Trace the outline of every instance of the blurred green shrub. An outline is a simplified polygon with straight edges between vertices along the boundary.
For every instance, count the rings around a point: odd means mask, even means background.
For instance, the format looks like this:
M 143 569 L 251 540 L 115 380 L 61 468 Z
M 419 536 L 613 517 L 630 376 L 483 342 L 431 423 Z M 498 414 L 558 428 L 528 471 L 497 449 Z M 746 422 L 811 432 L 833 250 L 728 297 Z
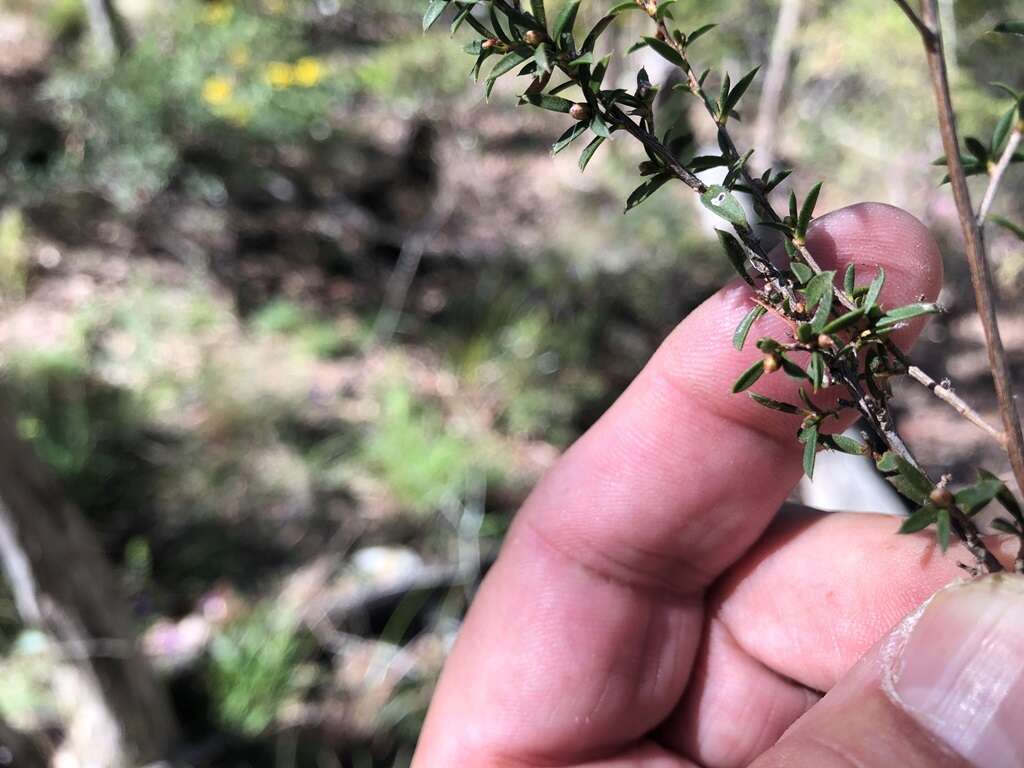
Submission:
M 365 462 L 393 491 L 402 503 L 415 512 L 424 513 L 432 511 L 445 504 L 457 501 L 462 495 L 470 474 L 483 470 L 479 447 L 448 430 L 439 413 L 423 403 L 416 403 L 409 389 L 403 386 L 392 386 L 383 393 L 379 417 L 368 436 L 364 448 Z
M 46 180 L 98 192 L 122 209 L 131 210 L 149 201 L 165 187 L 178 165 L 184 147 L 243 142 L 286 143 L 305 140 L 346 90 L 342 79 L 334 74 L 326 62 L 310 53 L 300 23 L 285 12 L 284 3 L 200 2 L 188 0 L 158 12 L 163 17 L 151 21 L 130 51 L 110 68 L 84 60 L 65 62 L 50 79 L 44 91 L 66 135 L 66 150 Z
M 311 651 L 292 618 L 279 611 L 264 607 L 233 623 L 224 632 L 213 637 L 209 651 L 207 678 L 210 693 L 217 716 L 226 727 L 247 735 L 259 735 L 273 722 L 283 704 L 300 694 L 310 681 L 310 676 L 303 666 Z

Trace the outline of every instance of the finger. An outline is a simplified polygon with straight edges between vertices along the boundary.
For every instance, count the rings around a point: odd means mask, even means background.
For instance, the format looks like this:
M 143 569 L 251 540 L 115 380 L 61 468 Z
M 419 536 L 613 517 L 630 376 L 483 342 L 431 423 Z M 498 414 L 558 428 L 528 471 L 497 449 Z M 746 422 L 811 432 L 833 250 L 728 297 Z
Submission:
M 1024 651 L 1024 615 L 1020 610 L 1024 589 L 1022 577 L 1002 575 L 951 587 L 937 594 L 923 609 L 912 614 L 878 645 L 818 704 L 789 730 L 776 746 L 754 763 L 755 768 L 850 768 L 885 768 L 896 765 L 912 768 L 943 768 L 947 766 L 984 766 L 988 768 L 1013 768 L 1024 765 L 1024 730 L 1020 726 L 1020 713 L 1024 704 L 1024 671 L 1019 663 Z
M 682 593 L 700 589 L 732 563 L 758 537 L 801 474 L 801 448 L 794 438 L 800 417 L 774 412 L 730 391 L 734 381 L 760 354 L 751 344 L 738 353 L 731 344 L 732 331 L 751 307 L 749 288 L 739 282 L 719 292 L 685 319 L 619 400 L 546 477 L 523 510 L 524 524 L 534 526 L 552 546 L 615 578 L 641 586 L 665 588 Z M 901 210 L 881 205 L 859 205 L 822 217 L 810 233 L 809 244 L 824 267 L 842 270 L 853 261 L 867 278 L 881 266 L 889 274 L 882 299 L 888 306 L 937 295 L 941 282 L 941 260 L 929 232 L 915 219 Z M 800 384 L 780 373 L 760 380 L 756 389 L 775 399 L 796 402 Z M 758 323 L 754 334 L 785 338 L 790 329 L 771 314 Z M 907 328 L 897 341 L 907 346 L 921 328 Z
M 970 556 L 959 546 L 942 556 L 932 535 L 897 536 L 900 521 L 888 516 L 860 514 L 827 514 L 796 507 L 777 520 L 763 539 L 716 586 L 708 604 L 708 628 L 684 701 L 660 731 L 662 742 L 708 768 L 744 767 L 770 746 L 821 697 L 817 692 L 829 690 L 899 620 L 933 592 L 963 574 L 955 563 Z
M 548 474 L 523 508 L 463 627 L 432 704 L 417 756 L 423 765 L 516 765 L 515 761 L 571 765 L 585 763 L 639 739 L 669 714 L 681 695 L 699 639 L 702 616 L 701 590 L 759 536 L 802 471 L 792 420 L 728 393 L 734 380 L 756 353 L 737 353 L 729 343 L 735 326 L 750 307 L 746 286 L 730 286 L 708 300 L 681 324 L 623 396 Z M 884 300 L 893 303 L 936 294 L 941 278 L 937 249 L 924 227 L 909 215 L 885 206 L 866 204 L 821 218 L 808 239 L 821 263 L 839 268 L 852 261 L 874 269 L 883 265 L 890 276 Z M 765 391 L 772 397 L 793 397 L 792 383 L 772 377 Z M 782 334 L 767 317 L 759 333 Z

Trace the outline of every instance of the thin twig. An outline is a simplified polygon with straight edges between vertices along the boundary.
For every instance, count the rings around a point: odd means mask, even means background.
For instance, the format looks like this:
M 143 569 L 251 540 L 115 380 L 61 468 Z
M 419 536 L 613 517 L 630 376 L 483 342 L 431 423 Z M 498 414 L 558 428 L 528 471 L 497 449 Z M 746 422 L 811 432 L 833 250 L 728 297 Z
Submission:
M 986 256 L 982 230 L 974 213 L 964 168 L 960 156 L 955 114 L 952 103 L 939 22 L 937 0 L 924 0 L 924 23 L 935 32 L 929 35 L 922 35 L 937 104 L 940 130 L 948 162 L 949 175 L 965 241 L 965 248 L 978 310 L 984 332 L 989 362 L 992 372 L 1007 444 L 1007 451 L 1018 487 L 1024 491 L 1024 436 L 1014 398 L 1014 391 L 1005 349 L 1001 339 L 994 300 L 995 293 L 990 269 Z
M 937 382 L 919 367 L 911 365 L 907 370 L 908 375 L 931 391 L 935 396 L 955 409 L 958 413 L 991 437 L 1005 449 L 1007 445 L 1006 435 L 991 425 L 967 403 L 950 389 Z
M 905 0 L 893 0 L 896 4 L 904 13 L 916 28 L 926 43 L 934 41 L 937 34 L 909 5 Z M 938 18 L 936 13 L 936 20 Z
M 1007 145 L 996 166 L 991 173 L 990 180 L 982 201 L 977 218 L 977 225 L 980 229 L 984 225 L 1005 174 L 1024 137 L 1024 127 L 1019 123 L 1010 136 Z

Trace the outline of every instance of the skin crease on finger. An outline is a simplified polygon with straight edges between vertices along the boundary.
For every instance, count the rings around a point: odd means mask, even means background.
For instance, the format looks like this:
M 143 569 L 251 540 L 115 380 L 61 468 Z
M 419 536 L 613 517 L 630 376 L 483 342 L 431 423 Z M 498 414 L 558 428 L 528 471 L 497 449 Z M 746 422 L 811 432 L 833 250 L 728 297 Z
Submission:
M 637 760 L 618 761 L 678 709 L 692 671 L 704 625 L 703 591 L 755 544 L 801 472 L 793 420 L 729 393 L 732 380 L 756 358 L 757 350 L 734 351 L 730 343 L 732 331 L 748 308 L 746 288 L 730 286 L 706 302 L 675 331 L 626 393 L 545 477 L 521 511 L 464 624 L 432 704 L 413 766 L 503 766 L 662 765 L 669 754 L 655 751 Z M 907 214 L 886 206 L 862 205 L 822 217 L 812 229 L 808 242 L 827 269 L 856 260 L 866 281 L 882 263 L 890 277 L 882 301 L 890 306 L 936 295 L 942 278 L 936 250 L 924 227 Z M 772 397 L 793 398 L 792 383 L 775 375 L 759 381 L 758 390 Z M 780 337 L 784 329 L 767 316 L 755 333 Z M 830 582 L 826 559 L 817 589 Z M 904 342 L 920 328 L 918 324 L 901 332 Z M 850 627 L 859 623 L 858 616 L 843 616 Z M 837 544 L 821 542 L 825 553 Z

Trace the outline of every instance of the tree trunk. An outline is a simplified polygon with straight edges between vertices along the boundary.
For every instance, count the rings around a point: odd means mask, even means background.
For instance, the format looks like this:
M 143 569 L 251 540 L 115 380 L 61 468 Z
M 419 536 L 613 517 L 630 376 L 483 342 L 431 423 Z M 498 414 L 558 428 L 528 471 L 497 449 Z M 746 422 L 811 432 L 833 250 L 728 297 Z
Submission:
M 802 0 L 782 0 L 772 43 L 770 57 L 763 85 L 756 124 L 754 144 L 758 154 L 758 162 L 766 168 L 772 167 L 775 157 L 780 112 L 783 94 L 790 69 L 790 62 L 801 11 Z
M 69 728 L 69 750 L 82 755 L 75 742 L 88 749 L 89 758 L 82 765 L 135 766 L 166 757 L 176 733 L 168 698 L 135 644 L 130 617 L 115 579 L 81 513 L 62 494 L 54 477 L 16 437 L 8 410 L 0 408 L 0 559 L 22 620 L 45 631 L 60 647 L 74 675 L 75 714 Z
M 85 0 L 85 4 L 89 29 L 95 46 L 101 57 L 107 62 L 112 62 L 121 56 L 129 47 L 129 38 L 126 25 L 114 5 L 114 0 Z
M 8 765 L 20 768 L 47 768 L 50 764 L 50 759 L 45 748 L 29 737 L 10 728 L 4 721 L 0 719 L 0 765 Z

